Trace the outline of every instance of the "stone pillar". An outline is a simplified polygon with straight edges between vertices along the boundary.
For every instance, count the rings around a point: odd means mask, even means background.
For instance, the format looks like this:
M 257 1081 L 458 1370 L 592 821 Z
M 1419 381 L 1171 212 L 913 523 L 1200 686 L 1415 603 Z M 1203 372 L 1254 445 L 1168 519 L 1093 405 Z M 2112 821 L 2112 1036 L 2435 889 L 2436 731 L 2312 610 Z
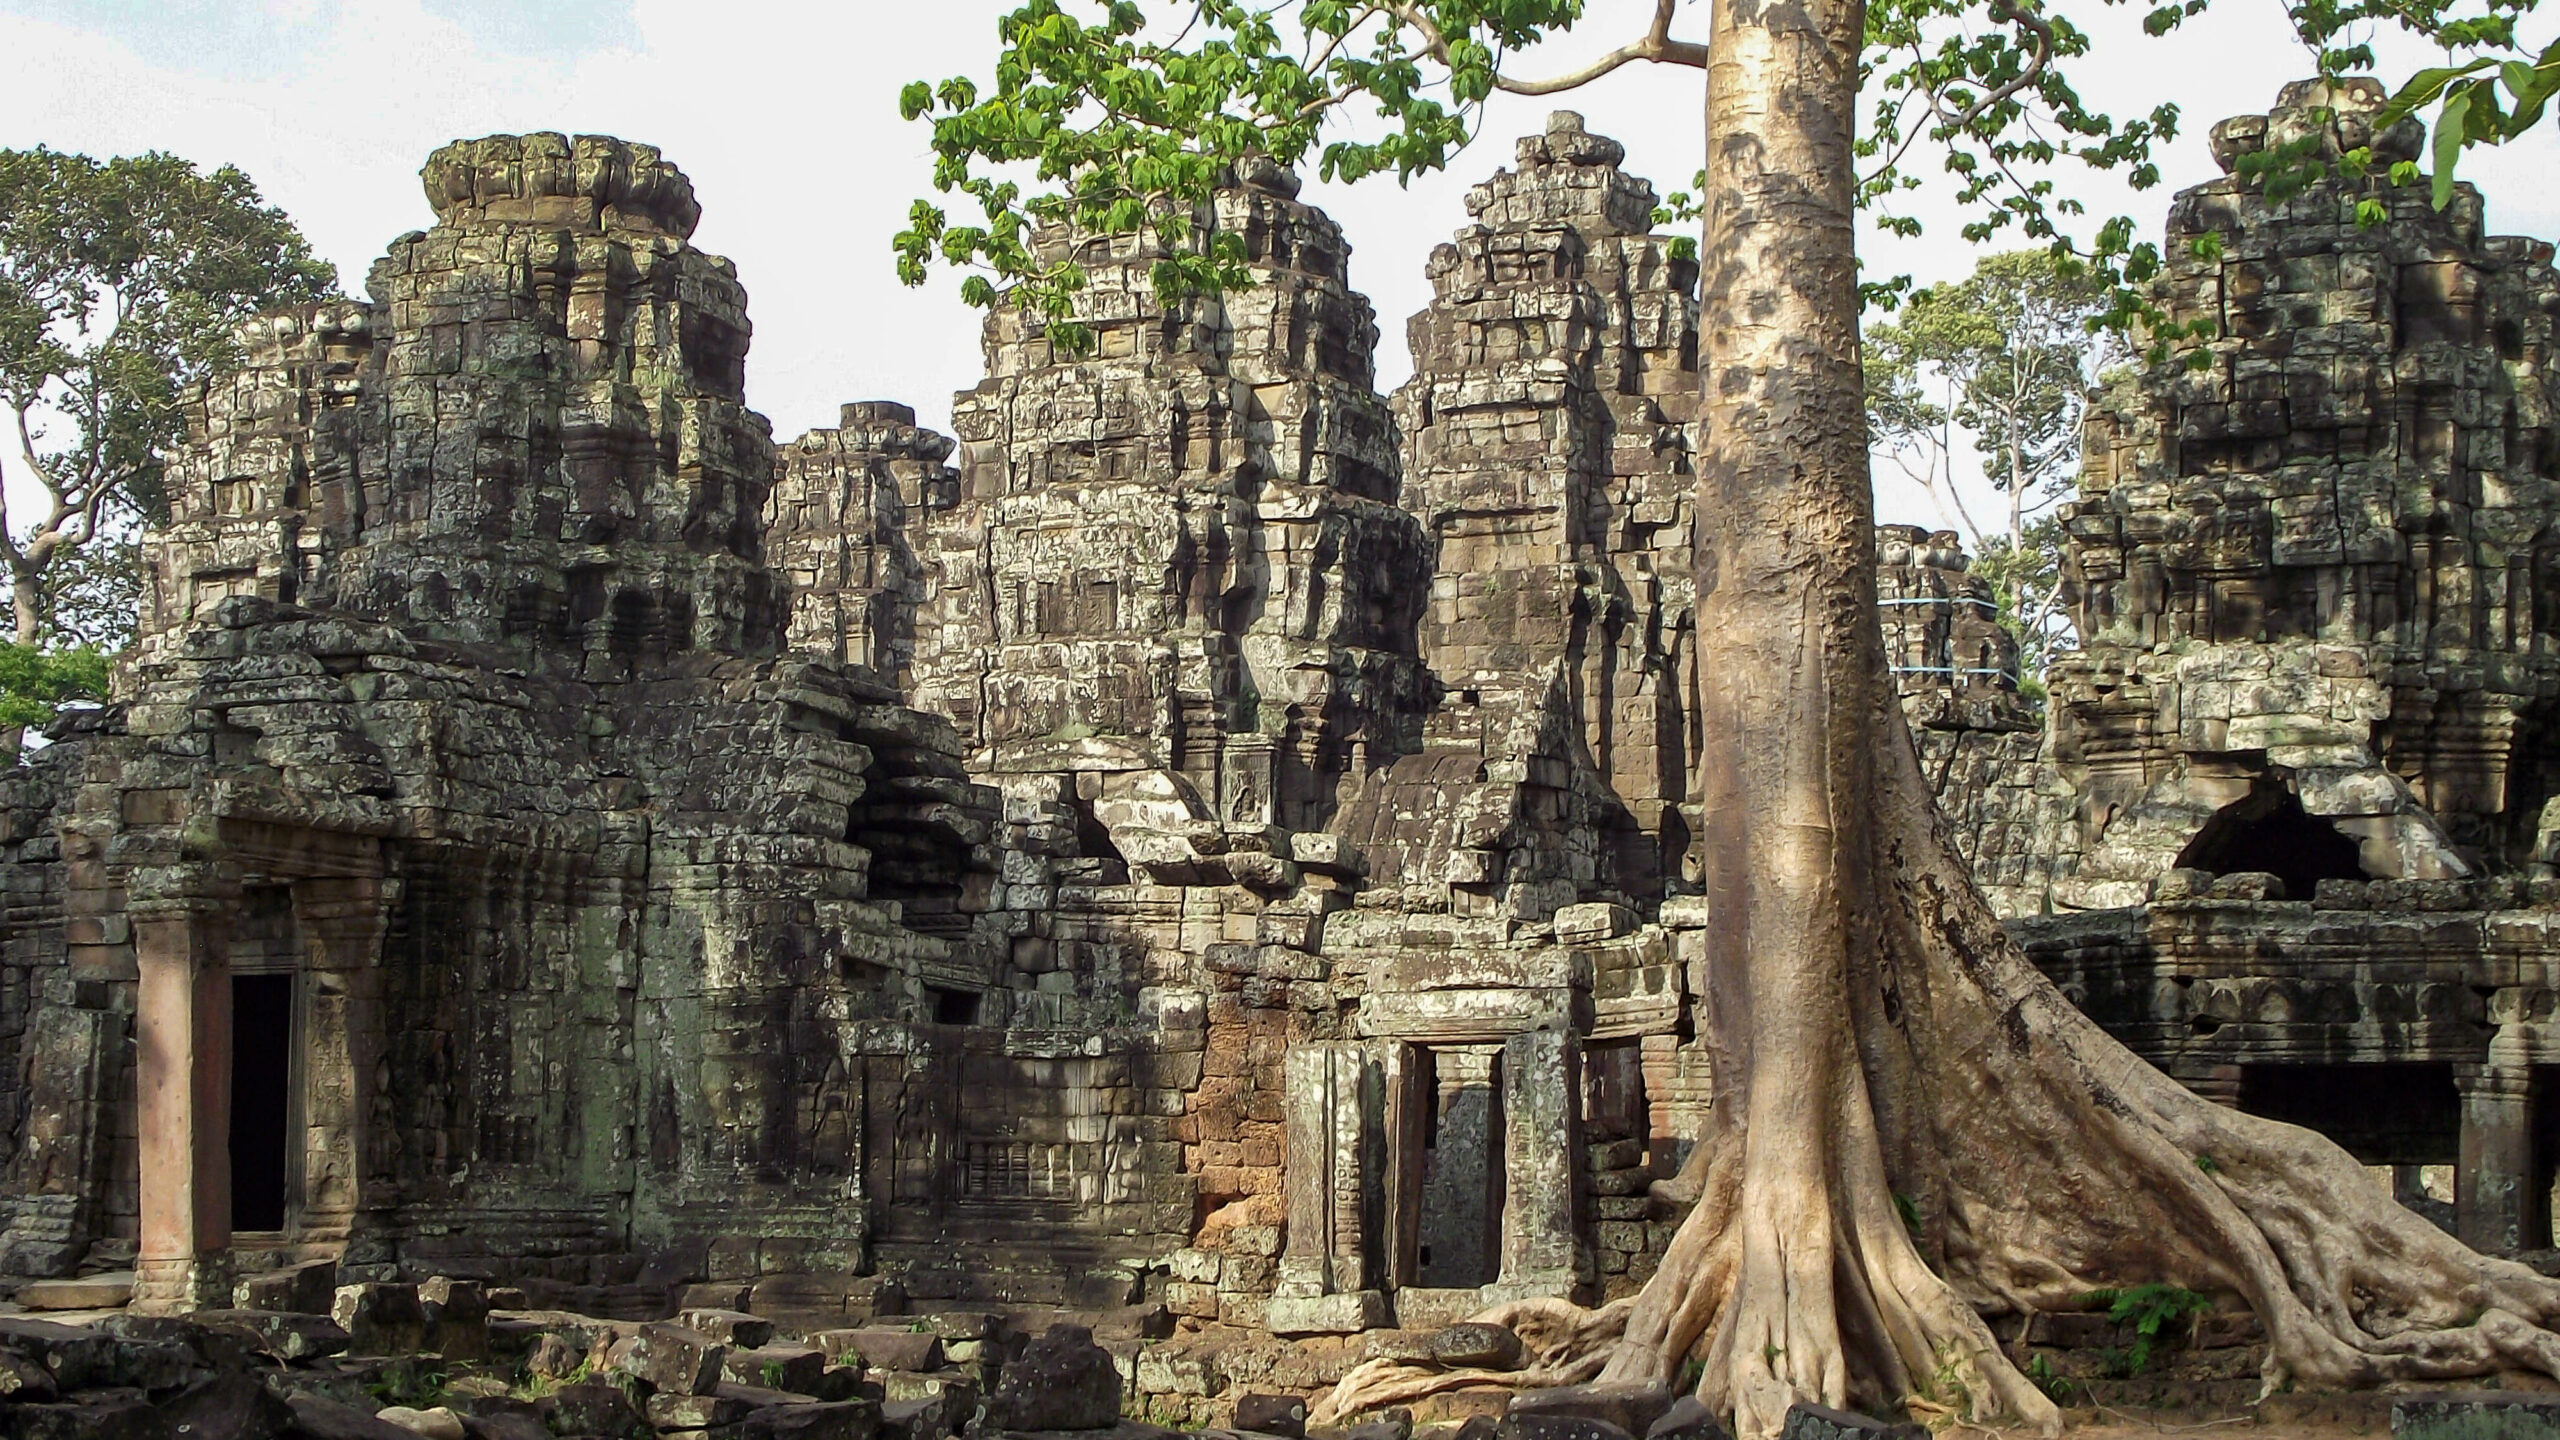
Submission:
M 2456 1181 L 2456 1229 L 2462 1242 L 2485 1253 L 2500 1253 L 2548 1243 L 2549 1229 L 2544 1198 L 2534 1193 L 2532 1072 L 2526 1065 L 2493 1063 L 2455 1065 L 2455 1078 L 2461 1101 L 2459 1153 Z
M 1505 1185 L 1500 1276 L 1486 1292 L 1488 1303 L 1530 1296 L 1573 1297 L 1582 1280 L 1580 1206 L 1579 1044 L 1569 1033 L 1540 1029 L 1513 1037 L 1502 1047 L 1501 1068 L 1505 1138 Z
M 1276 1334 L 1349 1333 L 1385 1324 L 1386 1308 L 1379 1281 L 1377 1226 L 1384 1200 L 1377 1172 L 1384 1148 L 1381 1067 L 1366 1045 L 1338 1041 L 1294 1046 L 1284 1057 L 1286 1236 L 1266 1325 Z
M 226 913 L 216 901 L 190 895 L 134 909 L 134 931 L 138 966 L 137 1055 L 140 1132 L 140 1236 L 133 1309 L 161 1314 L 230 1305 L 230 1188 L 231 978 L 225 950 Z
M 389 893 L 398 883 L 363 875 L 297 881 L 292 890 L 296 927 L 303 946 L 300 1028 L 303 1049 L 297 1238 L 306 1243 L 345 1240 L 363 1200 L 363 1125 L 372 1105 L 372 1076 L 379 1043 L 378 961 L 388 922 Z

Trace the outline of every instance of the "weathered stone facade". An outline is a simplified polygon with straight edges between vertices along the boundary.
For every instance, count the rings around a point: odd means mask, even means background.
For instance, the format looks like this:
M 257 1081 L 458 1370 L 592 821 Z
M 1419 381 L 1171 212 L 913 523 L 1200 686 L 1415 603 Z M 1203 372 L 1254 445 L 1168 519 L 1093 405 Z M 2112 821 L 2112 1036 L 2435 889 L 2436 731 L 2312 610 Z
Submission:
M 1391 400 L 1374 389 L 1375 325 L 1340 231 L 1274 169 L 1240 175 L 1193 223 L 1241 238 L 1255 285 L 1167 305 L 1152 289 L 1153 239 L 1039 238 L 1084 265 L 1089 352 L 1065 353 L 1001 309 L 947 439 L 885 401 L 780 446 L 742 398 L 746 298 L 728 263 L 693 249 L 690 186 L 646 146 L 538 134 L 450 145 L 425 170 L 435 227 L 399 240 L 355 301 L 262 320 L 179 464 L 120 698 L 0 783 L 1 1271 L 56 1272 L 137 1252 L 142 1304 L 202 1306 L 312 1255 L 358 1280 L 471 1274 L 595 1311 L 660 1312 L 681 1294 L 815 1328 L 867 1319 L 886 1286 L 922 1301 L 1162 1305 L 1185 1320 L 1300 1336 L 1439 1324 L 1511 1295 L 1625 1295 L 1653 1271 L 1681 1209 L 1657 1196 L 1713 1098 L 1694 1033 L 1707 909 L 1691 890 L 1698 685 L 1691 576 L 1697 284 L 1615 144 L 1561 113 L 1470 199 L 1410 333 L 1417 373 Z M 2136 1048 L 2223 1099 L 2322 1123 L 2321 1091 L 2424 1096 L 2339 1135 L 2380 1164 L 2462 1163 L 2466 1231 L 2510 1247 L 2542 1239 L 2533 1079 L 2554 1000 L 2544 715 L 2555 689 L 2543 560 L 2554 503 L 2548 247 L 2480 238 L 2475 195 L 2440 217 L 2412 194 L 2369 231 L 2333 185 L 2275 207 L 2231 179 L 2180 197 L 2164 304 L 2226 323 L 2209 371 L 2121 378 L 2093 406 L 2084 500 L 2068 519 L 2085 650 L 2055 668 L 2049 731 L 2020 694 L 2017 652 L 1951 534 L 1884 527 L 1877 571 L 1888 654 L 1952 835 L 2048 969 Z M 2217 131 L 2230 154 L 2297 131 L 2311 97 L 2290 92 L 2274 116 Z
M 2560 383 L 2548 366 L 2560 289 L 2547 242 L 2483 235 L 2481 196 L 2467 185 L 2438 213 L 2422 185 L 2379 191 L 2384 223 L 2357 224 L 2358 187 L 2327 180 L 2277 205 L 2237 174 L 2182 192 L 2171 209 L 2162 300 L 2172 318 L 2218 324 L 2205 369 L 2118 377 L 2091 405 L 2080 503 L 2065 514 L 2081 650 L 2054 667 L 2046 766 L 2004 803 L 2013 827 L 2000 858 L 1976 861 L 2014 914 L 2031 949 L 2084 1007 L 2145 1056 L 2209 1095 L 2322 1128 L 2372 1164 L 2457 1166 L 2455 1209 L 2463 1236 L 2489 1248 L 2546 1248 L 2555 1147 L 2536 1100 L 2560 1051 L 2545 1034 L 2560 980 L 2547 828 L 2560 613 L 2560 451 L 2552 432 Z M 2372 134 L 2384 92 L 2366 80 L 2331 92 L 2291 85 L 2270 114 L 2227 120 L 2212 132 L 2223 165 L 2291 139 L 2414 157 L 2417 126 Z
M 2355 845 L 2318 878 L 2449 878 L 2531 864 L 2551 783 L 2556 658 L 2549 639 L 2560 626 L 2560 444 L 2551 431 L 2560 385 L 2545 369 L 2557 288 L 2546 243 L 2482 236 L 2480 196 L 2467 188 L 2440 214 L 2417 186 L 2382 191 L 2386 223 L 2357 225 L 2358 190 L 2330 181 L 2272 207 L 2236 177 L 2184 191 L 2171 211 L 2165 301 L 2172 318 L 2217 321 L 2208 367 L 2166 380 L 2124 376 L 2091 407 L 2082 500 L 2067 521 L 2083 649 L 2055 674 L 2055 759 L 2078 797 L 2076 865 L 2055 883 L 2056 903 L 2083 909 L 2136 902 L 2159 872 L 2238 842 L 2236 826 L 2278 824 L 2229 809 L 2279 789 Z M 2227 121 L 2214 132 L 2223 162 L 2319 130 L 2317 96 L 2296 85 L 2271 115 Z M 2363 140 L 2374 94 L 2364 87 L 2333 97 L 2349 144 Z M 2412 158 L 2419 132 L 2413 121 L 2374 140 L 2379 156 Z M 2217 258 L 2195 255 L 2192 241 L 2219 236 Z
M 119 699 L 10 782 L 10 1269 L 57 1270 L 137 1244 L 143 1305 L 219 1303 L 236 1279 L 321 1253 L 350 1278 L 472 1273 L 604 1309 L 651 1306 L 688 1282 L 807 1324 L 861 1315 L 884 1276 L 914 1295 L 1101 1303 L 1153 1292 L 1181 1315 L 1296 1331 L 1352 1329 L 1502 1293 L 1588 1293 L 1642 1278 L 1667 1219 L 1642 1192 L 1707 1094 L 1679 1035 L 1678 892 L 1693 708 L 1685 551 L 1695 300 L 1618 148 L 1563 116 L 1482 192 L 1416 330 L 1432 359 L 1394 407 L 1372 385 L 1374 326 L 1339 232 L 1276 170 L 1245 175 L 1196 221 L 1243 238 L 1256 285 L 1167 307 L 1152 292 L 1150 242 L 1041 241 L 1086 263 L 1090 354 L 1060 354 L 1004 311 L 987 322 L 988 380 L 956 404 L 956 444 L 881 401 L 780 447 L 741 399 L 745 297 L 727 263 L 693 249 L 690 186 L 648 148 L 600 138 L 497 137 L 441 150 L 424 174 L 437 225 L 397 242 L 358 301 L 262 320 L 172 476 L 173 522 L 152 540 L 149 609 Z M 1408 483 L 1397 413 L 1427 442 Z M 1483 578 L 1534 549 L 1516 587 Z

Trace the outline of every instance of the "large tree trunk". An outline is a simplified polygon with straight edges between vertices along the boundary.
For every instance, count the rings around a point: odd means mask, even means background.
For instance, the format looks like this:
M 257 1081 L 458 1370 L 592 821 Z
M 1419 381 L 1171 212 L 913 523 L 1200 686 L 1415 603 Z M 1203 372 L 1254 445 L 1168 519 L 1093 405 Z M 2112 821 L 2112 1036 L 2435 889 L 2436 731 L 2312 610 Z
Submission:
M 2089 1289 L 2166 1281 L 2248 1306 L 2268 1328 L 2266 1383 L 2341 1387 L 2523 1367 L 2560 1375 L 2560 1340 L 2540 1327 L 2560 1310 L 2560 1287 L 2517 1264 L 2477 1256 L 2394 1202 L 2352 1158 L 2312 1133 L 2246 1116 L 2195 1097 L 2103 1034 L 2024 959 L 1953 858 L 1904 724 L 1876 623 L 1870 488 L 1856 329 L 1852 137 L 1864 0 L 1724 0 L 1716 6 L 1708 86 L 1707 212 L 1701 267 L 1706 396 L 1698 534 L 1707 880 L 1713 913 L 1706 1004 L 1716 1115 L 1681 1182 L 1698 1200 L 1653 1279 L 1635 1300 L 1583 1315 L 1536 1303 L 1499 1309 L 1541 1352 L 1526 1376 L 1415 1372 L 1378 1361 L 1354 1370 L 1318 1412 L 1327 1417 L 1470 1383 L 1671 1377 L 1702 1361 L 1697 1390 L 1747 1437 L 1773 1436 L 1796 1400 L 1884 1409 L 1901 1401 L 2053 1429 L 2058 1411 L 1998 1349 L 1977 1308 L 2076 1309 Z

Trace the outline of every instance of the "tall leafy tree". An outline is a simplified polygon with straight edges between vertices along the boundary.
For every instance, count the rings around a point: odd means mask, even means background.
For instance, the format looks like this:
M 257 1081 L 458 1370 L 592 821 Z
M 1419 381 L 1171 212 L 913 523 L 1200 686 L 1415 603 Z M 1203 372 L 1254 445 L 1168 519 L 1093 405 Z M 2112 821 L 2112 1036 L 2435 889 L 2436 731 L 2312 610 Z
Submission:
M 1642 63 L 1700 69 L 1708 156 L 1699 193 L 1704 388 L 1697 509 L 1705 884 L 1713 910 L 1701 1011 L 1718 1103 L 1675 1189 L 1696 1199 L 1653 1278 L 1631 1303 L 1545 1321 L 1557 1337 L 1520 1383 L 1698 1374 L 1698 1392 L 1749 1437 L 1774 1436 L 1794 1402 L 1913 1406 L 2055 1428 L 2059 1412 L 1995 1344 L 1975 1305 L 2075 1309 L 2092 1290 L 2168 1284 L 2239 1297 L 2267 1325 L 2267 1384 L 2349 1385 L 2522 1366 L 2560 1373 L 2560 1283 L 2473 1253 L 2392 1202 L 2348 1155 L 2314 1135 L 2203 1101 L 2109 1039 L 2033 968 L 1989 911 L 1949 847 L 1900 715 L 1877 627 L 1853 212 L 1916 185 L 1915 156 L 1937 154 L 1982 239 L 2010 229 L 2079 250 L 2131 314 L 2155 257 L 2113 220 L 2073 247 L 2043 163 L 2068 156 L 2149 175 L 2148 148 L 2174 114 L 2119 125 L 2083 107 L 2062 73 L 2086 37 L 2039 0 L 1719 0 L 1702 35 L 1682 34 L 1677 0 L 1601 58 L 1566 75 L 1522 75 L 1521 54 L 1582 20 L 1580 0 L 1179 0 L 1151 18 L 1136 0 L 1029 0 L 1000 18 L 993 78 L 910 85 L 906 113 L 932 119 L 936 187 L 975 213 L 920 200 L 897 252 L 910 281 L 938 262 L 964 268 L 969 299 L 1019 307 L 1064 347 L 1083 344 L 1074 256 L 1045 227 L 1156 233 L 1163 291 L 1248 283 L 1240 250 L 1201 217 L 1219 177 L 1258 155 L 1344 178 L 1436 168 L 1467 138 L 1488 94 L 1561 92 Z M 1329 1409 L 1384 1404 L 1466 1381 L 1374 1362 L 1346 1376 Z
M 2074 643 L 2059 593 L 2061 528 L 2051 512 L 2069 493 L 2078 465 L 2086 389 L 2118 349 L 2115 336 L 2098 324 L 2108 305 L 2107 287 L 2084 267 L 2047 249 L 1988 255 L 1961 281 L 1914 291 L 1892 319 L 1866 329 L 1864 359 L 1870 423 L 1876 445 L 1962 527 L 1977 556 L 1976 570 L 1991 581 L 2029 671 L 2040 676 L 2052 655 Z M 1975 460 L 2003 502 L 1989 529 L 1976 522 L 1955 483 L 1957 433 L 1970 434 Z
M 131 634 L 139 585 L 134 543 L 141 524 L 166 514 L 160 483 L 164 457 L 184 436 L 184 404 L 208 377 L 238 360 L 233 329 L 261 310 L 332 295 L 337 279 L 282 212 L 265 204 L 247 175 L 228 166 L 206 173 L 184 159 L 158 153 L 100 161 L 41 148 L 0 151 L 0 400 L 10 412 L 20 474 L 40 492 L 31 506 L 0 496 L 0 561 L 9 582 L 13 639 L 17 646 L 119 648 Z

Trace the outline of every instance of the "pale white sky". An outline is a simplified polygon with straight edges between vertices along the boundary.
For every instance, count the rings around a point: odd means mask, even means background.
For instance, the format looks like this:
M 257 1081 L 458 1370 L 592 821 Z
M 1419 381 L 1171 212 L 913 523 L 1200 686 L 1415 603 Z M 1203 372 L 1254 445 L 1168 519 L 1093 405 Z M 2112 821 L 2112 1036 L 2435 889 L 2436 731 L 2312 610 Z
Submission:
M 912 198 L 929 190 L 925 127 L 899 121 L 894 98 L 903 81 L 989 73 L 1001 0 L 836 0 L 832 3 L 674 0 L 0 0 L 0 146 L 44 145 L 102 156 L 163 148 L 207 165 L 237 163 L 297 221 L 354 292 L 390 238 L 431 220 L 415 174 L 430 150 L 452 137 L 534 130 L 609 133 L 657 145 L 692 178 L 705 213 L 696 241 L 735 260 L 752 299 L 748 396 L 784 438 L 832 421 L 841 400 L 898 398 L 936 426 L 980 372 L 976 319 L 945 276 L 920 292 L 897 285 L 887 247 Z M 1698 71 L 1631 66 L 1586 93 L 1544 101 L 1498 97 L 1483 138 L 1442 176 L 1309 189 L 1354 242 L 1353 279 L 1378 305 L 1382 388 L 1409 374 L 1403 321 L 1428 300 L 1423 259 L 1465 219 L 1461 197 L 1560 103 L 1627 144 L 1630 168 L 1666 190 L 1684 188 L 1702 153 Z M 2273 0 L 2229 0 L 2167 41 L 2140 35 L 2142 4 L 2061 3 L 2099 42 L 2075 73 L 2086 98 L 2121 115 L 2176 101 L 2187 125 L 2164 156 L 2164 184 L 2137 196 L 2110 178 L 2062 177 L 2094 214 L 2131 213 L 2155 240 L 2172 191 L 2216 174 L 2203 140 L 2212 120 L 2266 107 L 2280 84 L 2310 69 Z M 2494 228 L 2549 237 L 2560 231 L 2552 126 L 2524 146 L 2467 160 L 2465 173 L 2485 186 Z M 1970 268 L 1971 251 L 1945 222 L 1918 243 L 1867 238 L 1869 270 L 1946 280 Z M 1641 31 L 1647 0 L 1592 0 L 1578 40 L 1549 47 L 1559 68 Z M 1916 487 L 1879 482 L 1883 518 L 1938 524 Z M 1704 3 L 1683 3 L 1682 32 L 1704 32 Z M 2385 57 L 2395 75 L 2427 58 L 2402 48 Z

